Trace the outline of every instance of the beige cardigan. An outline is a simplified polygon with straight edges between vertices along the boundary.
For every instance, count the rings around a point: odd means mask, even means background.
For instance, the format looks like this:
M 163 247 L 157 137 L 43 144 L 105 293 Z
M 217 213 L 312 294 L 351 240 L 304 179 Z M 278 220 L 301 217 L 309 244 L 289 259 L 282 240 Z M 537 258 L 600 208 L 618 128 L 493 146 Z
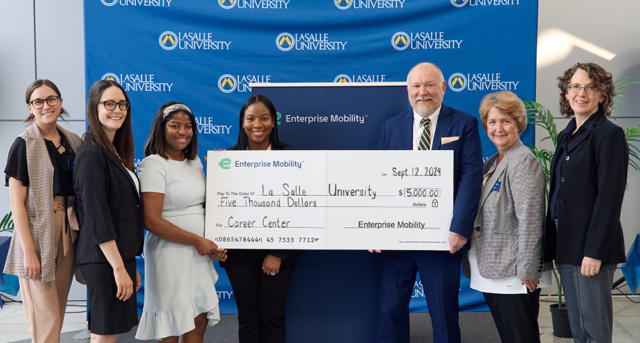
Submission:
M 35 248 L 41 264 L 41 282 L 49 282 L 55 280 L 55 240 L 53 196 L 53 185 L 54 169 L 49 156 L 45 142 L 40 131 L 34 122 L 26 131 L 19 136 L 25 140 L 26 144 L 29 185 L 25 203 L 31 233 Z M 21 277 L 25 277 L 23 251 L 17 234 L 14 232 L 3 273 L 11 274 Z M 82 141 L 76 134 L 57 126 L 58 130 L 62 133 L 73 150 L 76 152 Z

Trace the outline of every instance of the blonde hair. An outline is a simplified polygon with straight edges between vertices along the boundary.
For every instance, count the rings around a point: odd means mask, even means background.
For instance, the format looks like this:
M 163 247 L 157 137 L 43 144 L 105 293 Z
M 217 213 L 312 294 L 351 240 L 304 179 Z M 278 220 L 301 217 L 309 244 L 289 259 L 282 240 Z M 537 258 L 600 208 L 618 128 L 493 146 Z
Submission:
M 526 127 L 527 121 L 526 111 L 523 103 L 519 97 L 510 91 L 502 91 L 488 94 L 481 101 L 479 112 L 481 119 L 481 124 L 484 129 L 487 130 L 487 119 L 488 113 L 491 108 L 495 108 L 504 114 L 509 116 L 516 122 L 518 129 L 518 133 L 522 133 Z

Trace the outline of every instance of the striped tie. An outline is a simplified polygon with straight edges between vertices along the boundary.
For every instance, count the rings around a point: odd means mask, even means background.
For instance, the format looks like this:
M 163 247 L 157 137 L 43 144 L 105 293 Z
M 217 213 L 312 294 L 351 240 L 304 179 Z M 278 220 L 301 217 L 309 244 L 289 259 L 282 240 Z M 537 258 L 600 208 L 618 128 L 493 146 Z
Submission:
M 430 119 L 428 118 L 424 118 L 421 120 L 421 124 L 425 127 L 424 128 L 420 141 L 418 150 L 430 150 L 431 148 L 431 140 L 430 123 Z

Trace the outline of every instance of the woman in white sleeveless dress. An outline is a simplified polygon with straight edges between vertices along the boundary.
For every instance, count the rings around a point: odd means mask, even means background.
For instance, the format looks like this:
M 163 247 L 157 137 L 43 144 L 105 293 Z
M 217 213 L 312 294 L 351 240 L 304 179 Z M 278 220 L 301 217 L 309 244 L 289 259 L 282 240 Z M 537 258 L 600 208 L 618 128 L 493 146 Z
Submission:
M 141 162 L 139 169 L 144 207 L 145 227 L 148 231 L 145 240 L 145 263 L 144 308 L 136 336 L 140 340 L 154 339 L 163 342 L 177 342 L 181 336 L 181 342 L 202 342 L 207 325 L 213 326 L 220 320 L 217 294 L 214 285 L 218 276 L 210 259 L 226 260 L 226 251 L 218 249 L 217 245 L 204 237 L 205 213 L 204 207 L 206 183 L 202 164 L 197 155 L 196 122 L 191 110 L 184 104 L 169 102 L 161 107 L 155 117 L 150 137 L 145 148 L 145 159 Z

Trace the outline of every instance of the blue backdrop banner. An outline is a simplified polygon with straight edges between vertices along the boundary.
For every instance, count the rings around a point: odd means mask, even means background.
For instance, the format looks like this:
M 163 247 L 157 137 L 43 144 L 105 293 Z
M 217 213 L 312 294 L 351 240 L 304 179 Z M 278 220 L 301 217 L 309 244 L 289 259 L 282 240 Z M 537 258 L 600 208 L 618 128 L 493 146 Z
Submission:
M 160 106 L 170 100 L 183 102 L 192 108 L 198 122 L 200 157 L 209 149 L 227 148 L 235 144 L 239 130 L 238 116 L 242 103 L 252 94 L 251 83 L 364 82 L 404 82 L 411 66 L 423 61 L 435 62 L 442 70 L 448 85 L 443 103 L 477 116 L 480 100 L 486 93 L 509 89 L 524 99 L 533 100 L 535 96 L 536 48 L 538 1 L 500 0 L 84 0 L 86 87 L 101 79 L 112 79 L 122 84 L 130 96 L 137 163 L 141 160 L 153 117 Z M 369 342 L 373 340 L 376 312 L 364 313 L 358 307 L 370 310 L 378 303 L 363 304 L 363 299 L 376 299 L 375 257 L 365 252 L 337 252 L 309 252 L 302 255 L 293 281 L 288 304 L 288 340 L 292 342 Z M 335 135 L 333 130 L 360 127 L 359 117 L 346 116 L 332 125 L 314 127 L 328 130 L 305 142 L 293 141 L 297 126 L 280 120 L 281 140 L 302 149 L 340 149 L 343 144 L 368 144 L 377 139 L 382 118 L 365 118 L 366 133 L 361 137 L 354 135 Z M 236 311 L 231 290 L 223 277 L 217 285 L 223 314 Z M 319 111 L 325 99 L 321 93 L 316 93 L 291 114 L 312 114 Z M 356 114 L 348 97 L 336 104 L 340 115 Z M 495 148 L 480 128 L 485 158 L 495 153 Z M 461 309 L 472 310 L 480 308 L 467 300 L 465 290 L 461 294 Z M 369 268 L 358 281 L 348 276 L 358 268 Z M 521 135 L 525 144 L 533 142 L 533 126 Z M 399 106 L 407 106 L 406 89 L 404 95 L 397 95 Z M 417 283 L 415 295 L 419 297 L 421 290 Z M 380 95 L 369 92 L 372 99 Z

